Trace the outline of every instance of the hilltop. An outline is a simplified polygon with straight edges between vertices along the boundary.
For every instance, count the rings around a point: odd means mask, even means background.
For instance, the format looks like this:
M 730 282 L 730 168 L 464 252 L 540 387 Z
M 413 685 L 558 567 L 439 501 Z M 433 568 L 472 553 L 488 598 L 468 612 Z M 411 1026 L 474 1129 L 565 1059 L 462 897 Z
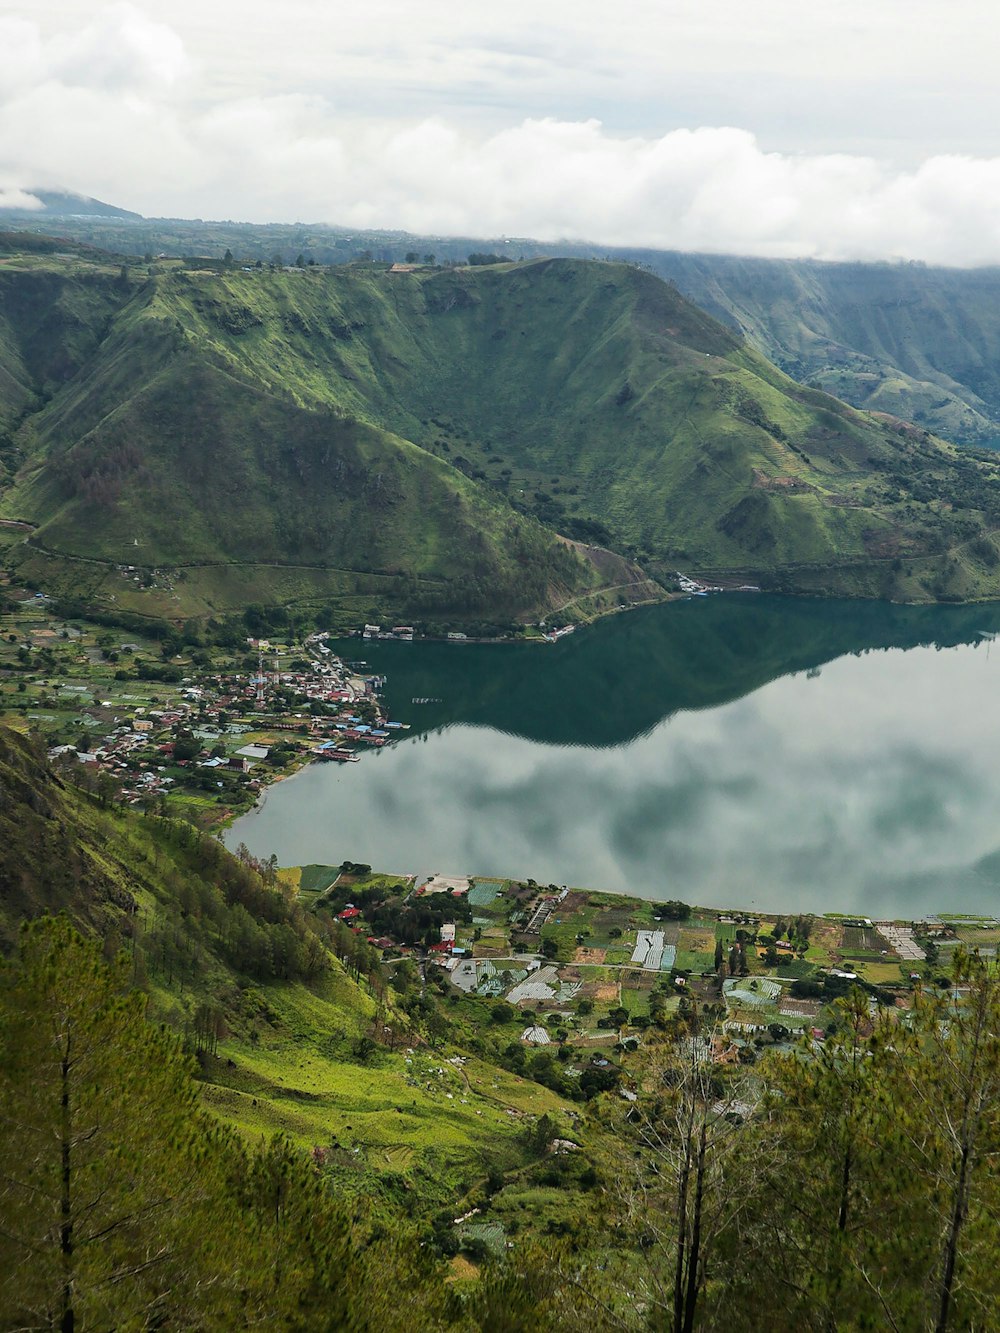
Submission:
M 185 618 L 260 602 L 336 604 L 358 619 L 373 613 L 523 619 L 560 609 L 571 615 L 658 596 L 676 568 L 775 587 L 925 600 L 984 596 L 996 591 L 1000 555 L 988 534 L 997 520 L 997 462 L 957 450 L 892 418 L 875 419 L 796 383 L 667 284 L 633 267 L 559 259 L 442 270 L 430 265 L 282 269 L 196 261 L 117 266 L 85 254 L 13 255 L 0 269 L 0 401 L 8 432 L 0 452 L 9 478 L 0 517 L 25 523 L 8 558 L 23 579 L 104 604 Z M 123 565 L 139 570 L 139 588 L 120 579 Z
M 770 259 L 538 240 L 431 236 L 314 224 L 306 226 L 144 218 L 96 201 L 33 191 L 46 204 L 42 210 L 0 210 L 13 223 L 47 235 L 68 236 L 123 254 L 203 254 L 221 257 L 227 248 L 247 259 L 293 263 L 297 255 L 317 264 L 346 264 L 363 256 L 390 263 L 425 254 L 441 263 L 463 263 L 470 252 L 494 252 L 509 258 L 570 257 L 638 263 L 673 284 L 689 299 L 744 336 L 750 344 L 794 379 L 821 388 L 858 408 L 888 412 L 955 442 L 993 446 L 1000 437 L 1000 390 L 992 351 L 1000 338 L 996 298 L 1000 268 L 948 268 L 918 263 L 813 261 L 806 259 Z
M 58 219 L 70 222 L 83 220 L 94 221 L 107 221 L 112 219 L 123 222 L 140 222 L 144 220 L 140 214 L 77 192 L 30 187 L 23 192 L 35 202 L 33 207 L 19 206 L 0 208 L 0 215 L 21 221 Z

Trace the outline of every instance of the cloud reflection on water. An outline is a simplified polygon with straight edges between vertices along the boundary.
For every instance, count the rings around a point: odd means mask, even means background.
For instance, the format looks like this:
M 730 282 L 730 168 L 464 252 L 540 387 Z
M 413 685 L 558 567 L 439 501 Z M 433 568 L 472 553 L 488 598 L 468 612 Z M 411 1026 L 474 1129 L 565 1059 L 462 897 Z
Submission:
M 453 724 L 426 738 L 413 737 L 346 770 L 331 765 L 314 767 L 271 792 L 263 808 L 239 823 L 233 833 L 261 854 L 276 850 L 281 863 L 337 862 L 348 856 L 386 869 L 491 873 L 717 904 L 913 915 L 946 907 L 968 911 L 1000 909 L 1000 866 L 976 864 L 1000 850 L 1000 727 L 999 656 L 967 647 L 881 651 L 840 658 L 816 674 L 781 677 L 746 697 L 713 709 L 676 713 L 636 740 L 599 750 L 539 743 L 484 727 Z

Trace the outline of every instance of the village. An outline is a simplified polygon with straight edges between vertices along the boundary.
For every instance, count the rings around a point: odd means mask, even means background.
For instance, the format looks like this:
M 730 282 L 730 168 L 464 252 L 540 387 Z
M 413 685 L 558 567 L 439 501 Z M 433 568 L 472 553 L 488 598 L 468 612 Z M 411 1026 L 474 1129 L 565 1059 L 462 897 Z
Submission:
M 837 916 L 761 916 L 692 907 L 677 901 L 659 903 L 550 885 L 467 876 L 388 877 L 346 862 L 344 868 L 303 867 L 280 871 L 284 884 L 307 904 L 326 909 L 378 951 L 390 968 L 409 958 L 419 961 L 429 983 L 435 980 L 459 1019 L 465 1009 L 474 1026 L 501 1022 L 536 1065 L 532 1050 L 556 1058 L 560 1077 L 593 1082 L 595 1068 L 617 1079 L 627 1100 L 629 1055 L 640 1051 L 646 1030 L 698 1013 L 704 1021 L 700 1058 L 708 1062 L 753 1064 L 764 1047 L 792 1048 L 804 1039 L 818 1048 L 838 1021 L 835 1002 L 857 986 L 864 993 L 873 1018 L 879 1008 L 895 1010 L 903 1022 L 917 987 L 948 986 L 951 954 L 961 944 L 992 956 L 1000 942 L 1000 919 L 993 917 L 936 918 L 904 923 Z
M 569 887 L 469 876 L 390 876 L 306 866 L 281 871 L 286 888 L 307 906 L 326 907 L 394 965 L 410 955 L 460 1004 L 503 1003 L 521 1023 L 518 1039 L 525 1048 L 552 1048 L 568 1077 L 581 1076 L 591 1059 L 616 1061 L 648 1026 L 697 1009 L 713 1016 L 713 1058 L 750 1060 L 765 1045 L 824 1040 L 833 1001 L 857 984 L 872 1005 L 906 1010 L 915 987 L 939 981 L 949 972 L 950 953 L 960 941 L 990 955 L 1000 939 L 1000 922 L 992 917 L 895 922 L 828 916 L 765 917 L 610 895 Z M 327 631 L 284 642 L 246 635 L 232 646 L 193 649 L 59 615 L 46 597 L 21 589 L 0 618 L 0 717 L 42 738 L 53 761 L 108 797 L 217 828 L 254 805 L 265 787 L 309 762 L 350 763 L 407 731 L 407 724 L 386 717 L 379 697 L 385 682 L 362 662 L 344 660 L 331 650 Z M 411 626 L 368 627 L 367 634 L 407 638 Z
M 311 761 L 354 762 L 365 749 L 379 749 L 409 727 L 384 716 L 378 693 L 384 682 L 358 663 L 346 663 L 329 649 L 327 632 L 315 632 L 298 643 L 246 637 L 238 649 L 182 650 L 165 657 L 163 645 L 138 633 L 111 630 L 57 614 L 44 596 L 21 592 L 0 618 L 0 720 L 42 737 L 51 759 L 82 781 L 129 804 L 194 819 L 205 826 L 217 826 L 252 807 L 263 788 Z

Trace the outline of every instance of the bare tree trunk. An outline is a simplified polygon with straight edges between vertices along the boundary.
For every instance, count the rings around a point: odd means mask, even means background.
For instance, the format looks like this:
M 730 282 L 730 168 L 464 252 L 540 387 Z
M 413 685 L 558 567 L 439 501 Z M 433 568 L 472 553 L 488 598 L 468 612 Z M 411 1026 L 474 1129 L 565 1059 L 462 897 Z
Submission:
M 702 1214 L 706 1165 L 707 1133 L 707 1123 L 703 1116 L 700 1130 L 699 1145 L 695 1175 L 696 1184 L 693 1216 L 691 1245 L 688 1257 L 687 1285 L 682 1333 L 693 1333 L 698 1294 Z
M 975 1093 L 974 1082 L 979 1069 L 981 1043 L 988 1010 L 990 979 L 984 979 L 977 1003 L 975 1028 L 963 1104 L 959 1145 L 961 1152 L 960 1163 L 946 1239 L 935 1333 L 947 1333 L 960 1237 L 967 1213 L 970 1161 L 975 1138 L 978 1118 L 982 1103 Z
M 72 1112 L 70 1097 L 70 1075 L 71 1071 L 70 1044 L 68 1039 L 61 1063 L 61 1114 L 60 1119 L 61 1153 L 60 1208 L 60 1251 L 63 1282 L 60 1327 L 61 1333 L 74 1333 L 75 1315 L 73 1302 L 74 1250 L 74 1239 L 72 1209 L 72 1158 L 71 1154 Z
M 690 1140 L 688 1140 L 678 1186 L 677 1246 L 674 1289 L 674 1333 L 683 1333 L 684 1291 L 684 1283 L 687 1229 L 687 1201 L 690 1173 Z
M 941 1284 L 938 1315 L 934 1333 L 946 1333 L 948 1324 L 960 1233 L 965 1219 L 967 1183 L 969 1156 L 969 1144 L 965 1141 L 962 1148 L 961 1163 L 952 1213 L 950 1218 L 945 1250 L 945 1259 Z

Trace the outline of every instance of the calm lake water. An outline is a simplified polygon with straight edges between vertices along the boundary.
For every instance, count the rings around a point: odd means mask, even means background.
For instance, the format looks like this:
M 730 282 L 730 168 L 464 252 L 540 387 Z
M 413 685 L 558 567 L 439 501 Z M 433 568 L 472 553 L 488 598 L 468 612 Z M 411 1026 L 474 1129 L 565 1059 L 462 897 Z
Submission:
M 386 675 L 390 715 L 413 726 L 403 739 L 353 765 L 313 765 L 269 791 L 260 808 L 236 822 L 225 839 L 288 864 L 364 861 L 386 870 L 511 876 L 713 905 L 909 916 L 938 911 L 1000 912 L 1000 638 L 1000 606 L 905 608 L 879 604 L 730 596 L 680 602 L 612 617 L 550 646 L 342 642 L 333 649 Z

